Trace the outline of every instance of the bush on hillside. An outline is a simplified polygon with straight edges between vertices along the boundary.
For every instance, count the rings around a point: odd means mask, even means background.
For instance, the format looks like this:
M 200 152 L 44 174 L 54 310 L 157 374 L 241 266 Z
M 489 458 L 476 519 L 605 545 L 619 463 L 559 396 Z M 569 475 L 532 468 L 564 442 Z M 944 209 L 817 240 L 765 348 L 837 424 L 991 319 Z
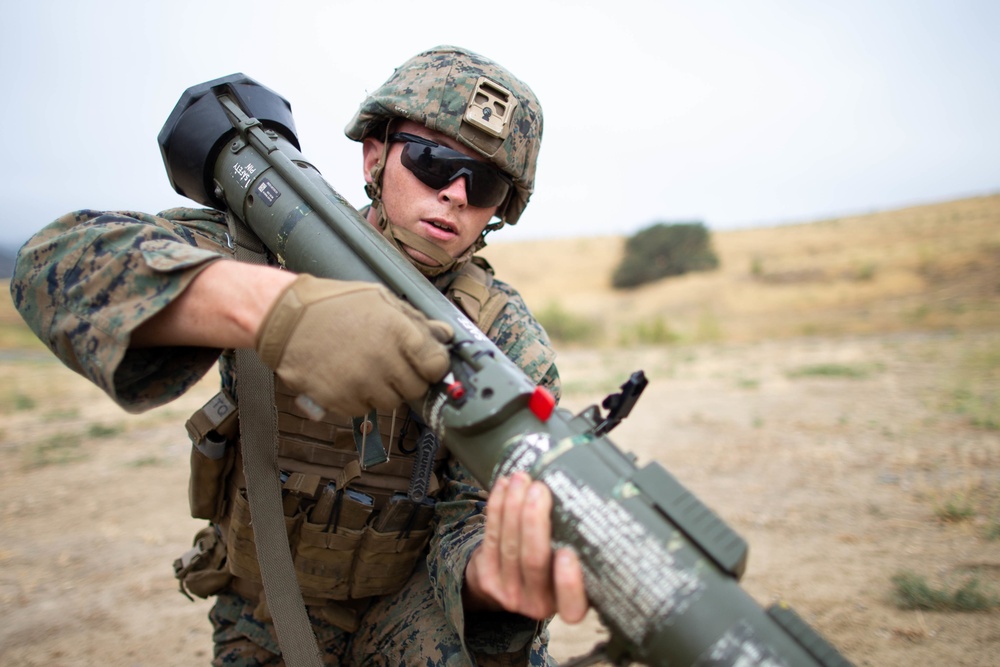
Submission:
M 536 317 L 547 333 L 553 340 L 562 343 L 593 343 L 600 337 L 600 323 L 589 318 L 568 312 L 558 301 L 553 301 L 543 310 L 536 313 Z
M 670 276 L 681 275 L 689 272 L 711 270 L 718 267 L 719 261 L 711 246 L 710 233 L 702 222 L 686 222 L 682 223 L 658 223 L 641 230 L 626 240 L 625 255 L 613 274 L 611 283 L 615 289 L 631 288 Z

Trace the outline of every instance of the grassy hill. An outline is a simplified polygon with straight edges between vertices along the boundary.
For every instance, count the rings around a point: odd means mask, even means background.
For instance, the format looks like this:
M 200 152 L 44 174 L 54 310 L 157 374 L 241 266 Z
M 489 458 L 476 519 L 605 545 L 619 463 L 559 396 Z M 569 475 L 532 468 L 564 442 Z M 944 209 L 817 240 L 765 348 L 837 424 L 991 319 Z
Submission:
M 882 333 L 912 330 L 976 330 L 1000 328 L 1000 194 L 800 224 L 713 233 L 713 243 L 720 260 L 719 270 L 670 278 L 629 291 L 612 290 L 610 277 L 623 254 L 625 236 L 614 236 L 516 242 L 494 241 L 484 252 L 501 278 L 516 286 L 561 347 L 577 344 L 604 346 L 701 342 L 745 342 L 801 336 Z M 6 296 L 0 302 L 0 347 L 36 347 Z
M 517 286 L 534 312 L 561 344 L 623 345 L 645 343 L 730 341 L 742 342 L 807 335 L 843 335 L 917 330 L 982 329 L 1000 327 L 1000 194 L 801 224 L 713 233 L 713 243 L 720 260 L 719 270 L 666 279 L 628 291 L 611 290 L 610 275 L 622 257 L 625 236 L 518 242 L 493 241 L 484 253 L 502 278 Z
M 11 277 L 13 273 L 14 263 L 14 259 L 17 249 L 7 246 L 0 245 L 0 279 L 7 279 Z

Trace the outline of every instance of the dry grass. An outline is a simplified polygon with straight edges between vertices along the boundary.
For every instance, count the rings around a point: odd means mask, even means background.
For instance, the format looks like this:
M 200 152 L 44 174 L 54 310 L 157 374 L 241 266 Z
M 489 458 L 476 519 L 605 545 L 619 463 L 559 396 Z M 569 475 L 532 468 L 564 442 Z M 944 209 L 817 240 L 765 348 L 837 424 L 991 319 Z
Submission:
M 625 239 L 619 236 L 523 242 L 494 242 L 484 252 L 501 277 L 518 287 L 533 310 L 542 312 L 555 306 L 564 313 L 595 323 L 605 344 L 617 345 L 635 339 L 636 328 L 653 323 L 670 330 L 663 340 L 744 342 L 797 336 L 882 333 L 912 330 L 983 329 L 1000 326 L 1000 194 L 803 224 L 714 233 L 713 242 L 722 266 L 713 272 L 670 278 L 630 291 L 613 291 L 609 279 L 622 254 Z
M 616 346 L 638 342 L 745 342 L 810 335 L 872 334 L 916 330 L 980 330 L 1000 327 L 1000 194 L 802 224 L 713 233 L 713 243 L 720 260 L 719 270 L 665 279 L 633 290 L 614 291 L 609 280 L 623 254 L 625 237 L 615 236 L 491 243 L 484 253 L 502 278 L 518 288 L 534 312 L 567 318 L 583 343 Z M 42 349 L 13 310 L 9 298 L 0 299 L 0 349 Z
M 608 287 L 625 239 L 618 237 L 492 244 L 487 252 L 502 277 L 521 289 L 532 308 L 599 331 L 601 337 L 570 349 L 559 343 L 565 408 L 577 410 L 612 391 L 637 367 L 647 371 L 652 381 L 638 407 L 613 436 L 625 450 L 662 464 L 751 543 L 751 567 L 742 584 L 761 603 L 785 599 L 858 665 L 930 664 L 993 665 L 1000 653 L 997 544 L 1000 539 L 1000 403 L 1000 195 L 809 224 L 715 234 L 721 269 L 618 293 Z M 90 383 L 64 369 L 30 334 L 6 297 L 0 300 L 0 557 L 6 575 L 0 583 L 0 664 L 135 664 L 141 655 L 166 665 L 204 664 L 211 648 L 206 602 L 189 603 L 180 597 L 169 566 L 203 524 L 186 518 L 189 444 L 178 424 L 215 392 L 212 376 L 178 401 L 140 416 L 127 416 Z M 553 623 L 553 655 L 581 655 L 603 635 L 594 621 L 572 628 Z M 724 344 L 622 348 L 621 339 L 650 343 L 720 341 Z M 957 330 L 956 334 L 891 335 L 895 332 Z

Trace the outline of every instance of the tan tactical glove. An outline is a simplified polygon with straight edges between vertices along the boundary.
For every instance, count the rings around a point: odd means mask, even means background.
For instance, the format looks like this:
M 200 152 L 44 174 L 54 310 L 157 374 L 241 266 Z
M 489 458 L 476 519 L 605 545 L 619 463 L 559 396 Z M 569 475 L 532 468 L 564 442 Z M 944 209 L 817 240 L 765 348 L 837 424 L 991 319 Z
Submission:
M 450 367 L 448 353 L 443 344 L 454 336 L 448 324 L 430 320 L 382 286 L 373 283 L 331 280 L 301 274 L 275 301 L 257 335 L 256 348 L 262 360 L 292 389 L 307 397 L 321 408 L 347 416 L 367 415 L 373 408 L 390 410 L 404 401 L 418 398 L 426 392 L 430 383 L 440 380 Z

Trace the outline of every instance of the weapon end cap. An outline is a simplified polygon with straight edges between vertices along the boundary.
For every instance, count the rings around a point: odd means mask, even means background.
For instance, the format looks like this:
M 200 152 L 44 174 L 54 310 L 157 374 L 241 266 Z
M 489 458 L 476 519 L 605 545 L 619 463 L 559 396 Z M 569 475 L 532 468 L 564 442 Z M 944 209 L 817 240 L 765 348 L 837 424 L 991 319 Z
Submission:
M 298 149 L 299 145 L 290 104 L 281 96 L 240 72 L 190 87 L 181 96 L 158 135 L 158 142 L 169 180 L 175 191 L 205 206 L 223 208 L 225 204 L 215 197 L 213 182 L 215 162 L 222 147 L 237 132 L 216 98 L 219 88 L 225 88 L 248 114 L 258 119 L 266 127 L 273 129 L 283 136 Z

